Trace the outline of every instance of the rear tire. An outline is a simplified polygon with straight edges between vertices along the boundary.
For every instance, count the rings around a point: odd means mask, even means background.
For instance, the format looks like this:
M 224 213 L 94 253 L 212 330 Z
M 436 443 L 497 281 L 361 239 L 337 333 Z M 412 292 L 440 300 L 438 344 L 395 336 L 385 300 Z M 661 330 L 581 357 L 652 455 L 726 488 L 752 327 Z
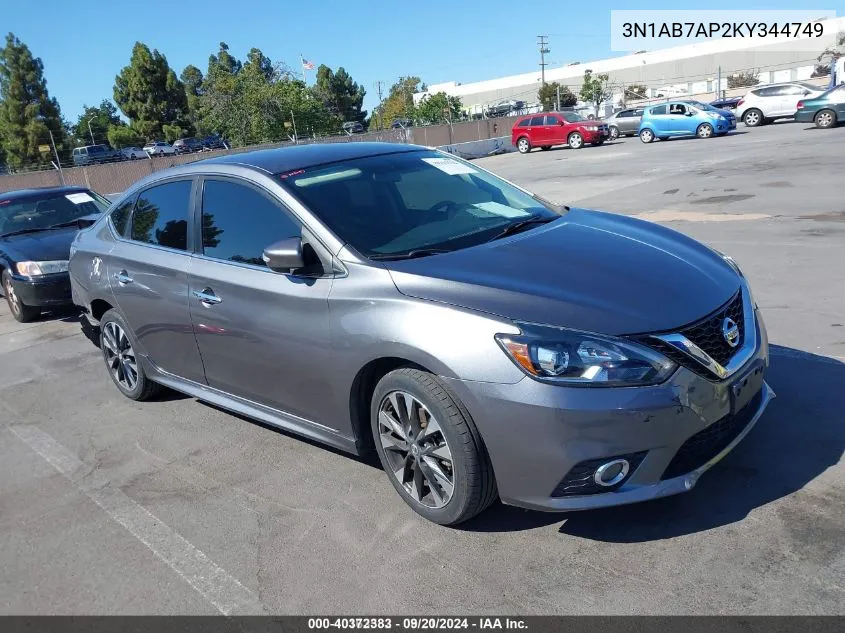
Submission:
M 531 146 L 530 142 L 527 137 L 520 137 L 517 142 L 517 150 L 522 154 L 526 154 L 530 152 Z
M 822 129 L 827 129 L 833 127 L 837 121 L 835 112 L 830 109 L 822 109 L 814 117 L 814 122 L 817 128 Z
M 11 275 L 8 270 L 4 270 L 2 275 L 3 285 L 3 292 L 12 315 L 18 322 L 25 323 L 33 321 L 40 317 L 41 313 L 41 308 L 34 306 L 30 306 L 23 304 L 14 289 L 11 282 Z
M 375 389 L 371 404 L 371 427 L 377 452 L 391 484 L 410 507 L 424 518 L 441 525 L 454 525 L 472 518 L 487 508 L 497 497 L 497 490 L 490 460 L 479 434 L 466 408 L 435 375 L 411 367 L 405 367 L 390 372 L 380 380 Z M 421 427 L 424 419 L 426 426 L 415 432 L 414 427 Z M 429 483 L 428 476 L 433 476 L 434 486 Z
M 655 136 L 652 130 L 646 128 L 641 130 L 639 134 L 640 139 L 642 142 L 647 144 L 653 142 Z
M 746 111 L 743 115 L 743 120 L 744 124 L 748 127 L 755 127 L 760 125 L 764 123 L 765 119 L 762 113 L 759 109 L 753 108 Z
M 120 314 L 114 309 L 108 309 L 100 319 L 100 337 L 99 342 L 107 370 L 115 385 L 122 394 L 133 400 L 141 401 L 150 399 L 160 393 L 165 387 L 148 379 L 135 351 L 136 346 L 132 335 L 128 326 Z

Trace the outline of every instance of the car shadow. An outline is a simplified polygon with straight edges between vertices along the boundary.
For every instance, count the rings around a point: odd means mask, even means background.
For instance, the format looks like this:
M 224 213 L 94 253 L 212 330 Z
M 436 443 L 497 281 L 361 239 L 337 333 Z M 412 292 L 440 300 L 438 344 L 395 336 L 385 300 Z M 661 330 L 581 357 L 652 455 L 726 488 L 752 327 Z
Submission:
M 657 139 L 657 142 L 669 142 L 700 140 L 709 140 L 707 139 L 700 139 L 694 135 L 690 135 L 688 136 L 680 136 L 667 138 L 665 141 L 663 140 Z M 734 130 L 720 136 L 715 135 L 710 138 L 722 138 L 748 134 L 748 131 L 740 130 Z
M 485 513 L 457 527 L 463 530 L 485 532 L 505 532 L 532 529 L 563 521 L 559 533 L 592 540 L 617 543 L 637 543 L 676 537 L 708 530 L 743 520 L 753 510 L 798 491 L 840 460 L 845 450 L 845 426 L 841 423 L 845 402 L 845 362 L 773 344 L 767 380 L 777 395 L 752 431 L 725 459 L 704 474 L 695 488 L 688 493 L 638 504 L 594 510 L 556 514 L 531 511 L 505 506 L 498 502 Z

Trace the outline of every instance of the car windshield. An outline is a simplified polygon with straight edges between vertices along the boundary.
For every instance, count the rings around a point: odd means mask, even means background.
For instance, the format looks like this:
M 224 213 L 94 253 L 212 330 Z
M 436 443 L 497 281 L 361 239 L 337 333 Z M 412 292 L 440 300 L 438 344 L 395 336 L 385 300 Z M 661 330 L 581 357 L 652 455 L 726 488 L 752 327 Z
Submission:
M 455 250 L 476 245 L 499 236 L 507 226 L 526 221 L 546 222 L 558 218 L 563 210 L 555 210 L 553 205 L 468 164 L 436 151 L 427 150 L 373 156 L 279 174 L 285 186 L 343 240 L 365 255 L 374 259 L 407 256 L 433 250 Z
M 577 113 L 573 112 L 567 112 L 562 114 L 567 122 L 587 121 L 587 118 Z
M 74 221 L 83 216 L 102 213 L 109 206 L 109 202 L 94 192 L 88 191 L 72 191 L 70 192 L 54 192 L 29 196 L 23 199 L 0 199 L 0 236 L 20 231 L 45 229 Z

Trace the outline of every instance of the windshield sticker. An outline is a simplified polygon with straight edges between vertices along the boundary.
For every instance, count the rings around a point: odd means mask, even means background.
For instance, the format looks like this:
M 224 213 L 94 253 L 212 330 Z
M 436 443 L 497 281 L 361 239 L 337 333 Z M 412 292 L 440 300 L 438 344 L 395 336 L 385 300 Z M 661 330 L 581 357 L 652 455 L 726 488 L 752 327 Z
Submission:
M 467 174 L 478 173 L 477 171 L 468 165 L 450 158 L 442 157 L 434 157 L 432 158 L 422 158 L 421 160 L 438 169 L 450 175 Z
M 305 169 L 300 169 L 286 173 L 280 174 L 279 177 L 281 179 L 286 179 L 293 176 L 298 175 L 305 173 Z
M 79 205 L 88 202 L 94 202 L 94 200 L 89 194 L 82 192 L 77 193 L 66 194 L 66 198 L 73 203 Z

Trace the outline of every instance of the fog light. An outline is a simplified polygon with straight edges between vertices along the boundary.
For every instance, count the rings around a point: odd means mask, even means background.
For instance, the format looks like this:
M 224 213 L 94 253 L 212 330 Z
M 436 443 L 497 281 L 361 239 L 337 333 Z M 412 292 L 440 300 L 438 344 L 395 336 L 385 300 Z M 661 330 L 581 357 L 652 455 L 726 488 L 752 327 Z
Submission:
M 629 471 L 629 462 L 624 459 L 614 459 L 603 464 L 596 469 L 594 476 L 595 483 L 603 487 L 608 487 L 613 486 L 625 479 Z

